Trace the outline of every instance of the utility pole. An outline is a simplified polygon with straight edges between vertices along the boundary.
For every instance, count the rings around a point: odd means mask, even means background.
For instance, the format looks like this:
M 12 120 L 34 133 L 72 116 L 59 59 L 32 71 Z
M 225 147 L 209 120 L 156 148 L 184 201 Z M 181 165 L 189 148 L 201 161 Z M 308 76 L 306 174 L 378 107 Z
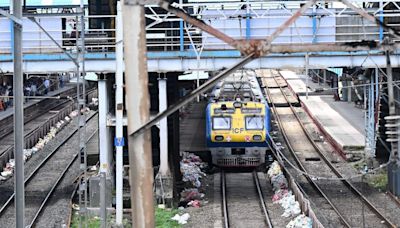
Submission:
M 305 68 L 306 74 L 305 72 L 306 76 L 306 99 L 308 99 L 308 88 L 309 72 L 309 57 L 308 53 L 306 53 L 305 58 Z
M 76 30 L 77 38 L 76 36 L 77 54 L 77 60 L 78 64 L 76 68 L 77 84 L 77 96 L 78 118 L 78 148 L 80 156 L 80 170 L 83 174 L 83 177 L 80 178 L 79 191 L 79 203 L 80 209 L 79 213 L 80 221 L 80 227 L 88 227 L 87 218 L 88 215 L 87 210 L 88 203 L 87 196 L 87 164 L 86 141 L 86 115 L 80 112 L 86 108 L 86 103 L 85 96 L 86 98 L 85 77 L 85 57 L 84 59 L 85 51 L 85 22 L 84 16 L 85 12 L 83 0 L 80 0 L 80 6 L 77 8 L 79 13 L 81 13 L 80 17 L 77 18 L 76 23 Z
M 116 108 L 116 120 L 115 135 L 116 139 L 123 143 L 116 145 L 116 210 L 116 225 L 122 228 L 123 214 L 123 145 L 124 142 L 123 137 L 123 112 L 124 108 L 123 99 L 123 69 L 124 65 L 123 58 L 123 35 L 122 16 L 121 3 L 119 0 L 117 3 L 116 34 L 116 76 L 116 92 L 115 96 Z
M 128 133 L 130 174 L 131 198 L 133 227 L 137 228 L 154 227 L 153 187 L 153 176 L 150 132 L 146 131 L 141 134 L 133 135 L 134 132 L 149 121 L 150 113 L 150 105 L 148 89 L 148 81 L 146 49 L 145 22 L 144 6 L 139 4 L 144 2 L 140 0 L 125 0 L 122 10 L 123 19 L 124 61 L 125 61 L 126 103 L 128 123 Z
M 386 50 L 386 57 L 387 65 L 386 70 L 388 89 L 388 98 L 389 112 L 389 116 L 385 117 L 386 122 L 388 123 L 384 125 L 388 128 L 387 129 L 386 134 L 388 135 L 387 142 L 391 142 L 391 152 L 389 164 L 387 169 L 388 175 L 388 183 L 389 191 L 395 195 L 400 197 L 400 168 L 399 145 L 398 147 L 399 141 L 399 135 L 400 137 L 399 131 L 400 117 L 396 116 L 395 107 L 393 85 L 393 79 L 391 63 L 390 58 L 390 52 Z
M 14 39 L 13 50 L 14 72 L 13 84 L 14 96 L 14 147 L 15 169 L 15 182 L 14 186 L 15 194 L 15 202 L 16 224 L 17 228 L 25 228 L 24 221 L 25 200 L 24 187 L 24 162 L 23 158 L 24 136 L 24 121 L 23 98 L 23 83 L 22 60 L 22 24 L 19 24 L 14 21 L 13 29 Z M 13 0 L 13 14 L 16 19 L 22 20 L 22 0 Z

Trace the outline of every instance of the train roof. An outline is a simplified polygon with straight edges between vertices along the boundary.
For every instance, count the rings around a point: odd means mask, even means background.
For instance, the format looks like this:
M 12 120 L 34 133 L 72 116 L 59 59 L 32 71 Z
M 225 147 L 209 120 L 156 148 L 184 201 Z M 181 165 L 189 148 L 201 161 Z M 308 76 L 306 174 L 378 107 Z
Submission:
M 210 94 L 210 102 L 225 101 L 234 101 L 239 100 L 245 102 L 251 101 L 262 102 L 266 102 L 262 92 L 257 79 L 255 72 L 250 70 L 239 70 L 229 76 L 224 80 L 218 83 Z

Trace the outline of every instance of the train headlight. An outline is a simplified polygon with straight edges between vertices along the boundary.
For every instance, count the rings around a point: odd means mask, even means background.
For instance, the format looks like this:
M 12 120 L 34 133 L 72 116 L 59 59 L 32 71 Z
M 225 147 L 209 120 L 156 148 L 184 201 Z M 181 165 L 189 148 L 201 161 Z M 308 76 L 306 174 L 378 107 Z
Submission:
M 241 108 L 242 107 L 242 103 L 240 102 L 234 102 L 233 104 L 234 108 Z
M 217 141 L 223 141 L 224 139 L 224 137 L 220 135 L 217 135 L 217 137 L 216 135 L 214 139 Z
M 262 140 L 262 136 L 260 135 L 254 135 L 253 138 L 254 141 L 261 141 Z

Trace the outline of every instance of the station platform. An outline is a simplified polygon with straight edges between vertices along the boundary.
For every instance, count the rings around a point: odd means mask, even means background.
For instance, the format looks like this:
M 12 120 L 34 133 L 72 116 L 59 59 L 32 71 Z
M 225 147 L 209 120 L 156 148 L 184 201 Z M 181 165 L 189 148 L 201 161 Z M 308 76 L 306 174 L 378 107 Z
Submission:
M 307 98 L 304 94 L 306 89 L 305 76 L 298 75 L 290 71 L 281 71 L 281 75 L 286 79 L 288 86 L 293 92 L 297 94 L 303 107 L 324 135 L 339 152 L 345 155 L 350 153 L 358 153 L 364 150 L 365 145 L 364 132 L 364 110 L 355 107 L 353 103 L 339 101 L 335 101 L 332 95 L 316 95 L 315 93 Z M 313 92 L 320 88 L 328 87 L 328 85 L 322 85 L 309 80 L 308 83 L 309 92 Z
M 62 93 L 71 89 L 75 87 L 77 85 L 71 84 L 66 84 L 64 87 L 57 90 L 52 91 L 48 92 L 47 97 L 50 96 L 57 96 Z M 14 113 L 14 106 L 10 106 L 12 107 L 8 107 L 5 111 L 0 111 L 0 121 L 9 117 L 13 115 Z M 38 103 L 44 99 L 39 97 L 41 96 L 38 96 L 38 98 L 32 98 L 28 100 L 28 101 L 24 103 L 24 109 L 25 109 L 37 104 Z

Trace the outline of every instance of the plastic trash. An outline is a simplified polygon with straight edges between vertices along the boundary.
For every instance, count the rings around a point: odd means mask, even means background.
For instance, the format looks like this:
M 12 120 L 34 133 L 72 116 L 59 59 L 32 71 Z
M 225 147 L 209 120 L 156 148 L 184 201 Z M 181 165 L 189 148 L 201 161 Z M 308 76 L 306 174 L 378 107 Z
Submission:
M 183 158 L 180 163 L 180 170 L 182 174 L 183 178 L 181 179 L 185 182 L 191 182 L 193 186 L 197 188 L 201 187 L 201 178 L 206 176 L 206 174 L 205 173 L 201 171 L 201 167 L 203 167 L 203 163 L 201 159 L 197 156 L 193 154 L 187 153 Z
M 178 224 L 182 224 L 180 225 L 186 224 L 188 220 L 190 217 L 191 216 L 187 213 L 186 213 L 182 215 L 176 214 L 173 218 L 172 216 L 171 220 L 174 220 L 178 222 Z
M 191 206 L 195 208 L 200 208 L 201 204 L 200 205 L 200 201 L 196 200 L 193 200 L 191 201 L 186 205 Z
M 299 215 L 290 221 L 286 226 L 286 228 L 312 228 L 312 220 L 310 218 L 303 214 L 302 214 L 300 215 Z

